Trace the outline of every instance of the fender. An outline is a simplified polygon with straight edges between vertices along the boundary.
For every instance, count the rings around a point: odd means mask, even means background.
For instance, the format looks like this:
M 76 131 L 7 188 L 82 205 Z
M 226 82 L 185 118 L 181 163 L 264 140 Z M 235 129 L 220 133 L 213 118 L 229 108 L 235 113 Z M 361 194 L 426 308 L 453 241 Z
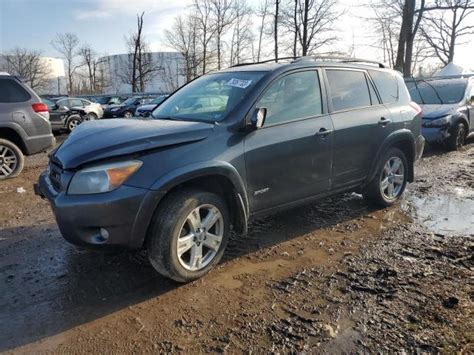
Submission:
M 415 146 L 415 138 L 410 130 L 404 128 L 395 131 L 389 134 L 381 145 L 375 156 L 375 158 L 372 162 L 370 170 L 366 183 L 367 184 L 374 179 L 377 172 L 377 166 L 382 156 L 386 150 L 390 147 L 400 143 L 407 144 L 408 148 L 410 152 L 410 156 L 407 156 L 409 163 L 409 172 L 408 181 L 412 182 L 414 179 L 414 174 L 413 163 L 415 160 L 416 149 Z
M 144 199 L 141 205 L 136 219 L 135 220 L 132 235 L 132 243 L 135 248 L 140 248 L 143 244 L 144 240 L 154 212 L 162 199 L 171 189 L 181 184 L 194 179 L 207 176 L 216 175 L 227 178 L 231 183 L 236 193 L 234 197 L 239 211 L 230 211 L 236 214 L 237 222 L 236 230 L 243 234 L 247 233 L 247 225 L 249 213 L 249 205 L 245 186 L 241 177 L 235 167 L 228 163 L 223 161 L 204 161 L 187 165 L 169 172 L 157 179 L 150 189 L 150 191 Z
M 12 121 L 7 121 L 9 122 L 4 122 L 0 123 L 0 129 L 3 128 L 7 128 L 11 129 L 17 133 L 22 139 L 23 140 L 27 139 L 28 137 L 25 131 L 22 126 L 17 123 Z
M 468 133 L 470 131 L 470 127 L 468 118 L 465 112 L 456 112 L 453 116 L 451 125 L 450 129 L 451 128 L 455 127 L 458 122 L 461 122 L 465 124 Z

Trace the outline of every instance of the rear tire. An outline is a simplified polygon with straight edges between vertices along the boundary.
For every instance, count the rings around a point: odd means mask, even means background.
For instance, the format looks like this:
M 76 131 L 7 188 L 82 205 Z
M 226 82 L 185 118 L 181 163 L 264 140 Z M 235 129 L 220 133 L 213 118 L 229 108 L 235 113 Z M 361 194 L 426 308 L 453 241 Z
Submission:
M 171 194 L 161 203 L 154 215 L 147 241 L 147 247 L 150 261 L 154 268 L 162 275 L 178 282 L 190 282 L 203 276 L 215 265 L 220 261 L 226 247 L 230 231 L 230 217 L 227 206 L 223 198 L 213 193 L 191 189 L 185 189 Z
M 453 128 L 450 136 L 448 139 L 447 144 L 447 148 L 454 151 L 460 149 L 464 144 L 466 136 L 466 131 L 467 133 L 466 127 L 464 123 L 460 122 Z
M 377 173 L 373 180 L 367 185 L 363 192 L 364 199 L 383 207 L 387 207 L 392 205 L 400 199 L 406 187 L 408 175 L 408 163 L 405 155 L 399 148 L 390 148 L 383 156 L 377 166 Z
M 5 139 L 0 139 L 0 180 L 4 180 L 15 177 L 19 175 L 23 169 L 24 165 L 24 156 L 22 152 L 17 145 L 10 141 Z

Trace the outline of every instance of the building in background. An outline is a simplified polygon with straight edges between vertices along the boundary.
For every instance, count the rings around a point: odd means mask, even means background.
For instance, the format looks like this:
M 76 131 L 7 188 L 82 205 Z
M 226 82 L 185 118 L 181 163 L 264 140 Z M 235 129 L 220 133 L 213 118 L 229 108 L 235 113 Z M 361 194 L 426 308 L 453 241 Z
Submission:
M 186 83 L 185 79 L 184 60 L 181 54 L 176 52 L 153 52 L 146 54 L 149 64 L 148 68 L 149 73 L 146 76 L 144 92 L 153 93 L 170 93 Z M 131 75 L 132 54 L 119 54 L 108 56 L 101 58 L 100 76 L 102 75 L 105 83 L 103 93 L 118 94 L 132 94 Z

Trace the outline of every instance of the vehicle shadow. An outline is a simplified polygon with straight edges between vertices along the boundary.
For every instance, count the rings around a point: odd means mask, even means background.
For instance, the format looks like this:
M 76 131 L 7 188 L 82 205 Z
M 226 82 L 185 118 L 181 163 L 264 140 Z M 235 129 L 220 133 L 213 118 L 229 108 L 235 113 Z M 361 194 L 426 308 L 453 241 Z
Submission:
M 113 254 L 105 254 L 89 251 L 80 251 L 63 240 L 55 224 L 41 226 L 13 228 L 0 230 L 0 279 L 3 284 L 0 300 L 0 351 L 6 351 L 54 335 L 141 302 L 164 294 L 181 286 L 157 274 L 149 263 L 144 252 L 124 252 Z M 372 211 L 358 194 L 345 194 L 327 199 L 315 204 L 294 209 L 269 217 L 252 222 L 247 237 L 232 235 L 223 263 L 261 249 L 267 248 L 282 242 L 365 215 Z

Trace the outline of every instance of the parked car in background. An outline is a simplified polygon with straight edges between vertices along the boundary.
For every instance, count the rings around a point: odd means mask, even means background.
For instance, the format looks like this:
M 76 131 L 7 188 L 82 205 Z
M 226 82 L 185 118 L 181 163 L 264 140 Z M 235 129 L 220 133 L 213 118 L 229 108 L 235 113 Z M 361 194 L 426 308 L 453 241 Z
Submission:
M 103 117 L 104 112 L 102 106 L 98 103 L 94 103 L 88 100 L 81 98 L 70 97 L 66 98 L 62 98 L 58 100 L 53 100 L 61 107 L 66 107 L 70 109 L 76 109 L 85 111 L 88 119 L 99 119 Z
M 99 96 L 95 97 L 95 101 L 100 104 L 101 104 L 103 109 L 104 109 L 111 105 L 118 105 L 120 104 L 128 98 L 124 96 L 115 96 L 105 95 L 103 96 Z
M 357 59 L 319 60 L 303 57 L 288 63 L 267 63 L 239 66 L 204 75 L 179 89 L 154 110 L 150 120 L 99 120 L 81 126 L 50 156 L 50 169 L 42 173 L 34 191 L 50 201 L 63 237 L 72 243 L 96 248 L 123 247 L 132 249 L 147 248 L 151 263 L 158 272 L 179 282 L 187 282 L 203 276 L 222 258 L 232 228 L 237 233 L 246 233 L 249 220 L 342 192 L 359 191 L 368 200 L 382 206 L 392 205 L 400 199 L 408 182 L 414 180 L 414 163 L 422 154 L 424 142 L 421 132 L 421 109 L 411 99 L 401 75 L 380 65 L 355 63 Z
M 111 105 L 106 108 L 104 112 L 104 118 L 129 118 L 133 117 L 138 106 L 148 103 L 151 99 L 147 97 L 135 96 L 126 100 L 119 105 Z
M 406 80 L 412 99 L 420 105 L 423 115 L 422 133 L 428 143 L 444 143 L 451 150 L 457 150 L 464 144 L 465 140 L 471 132 L 474 132 L 474 76 L 468 77 L 461 77 L 445 77 L 416 80 Z
M 55 140 L 52 134 L 49 118 L 48 108 L 31 88 L 12 76 L 3 73 L 0 77 L 0 180 L 17 176 L 22 171 L 24 163 L 24 155 L 30 155 L 42 152 L 49 148 L 54 144 Z
M 138 107 L 135 112 L 135 116 L 138 117 L 146 117 L 150 116 L 153 110 L 170 95 L 160 95 L 149 102 L 143 105 L 138 106 Z
M 50 117 L 50 121 L 51 125 L 53 131 L 60 131 L 65 130 L 71 132 L 80 124 L 88 119 L 88 115 L 83 109 L 79 108 L 70 108 L 60 104 L 66 104 L 65 100 L 60 100 L 57 102 L 55 102 L 43 97 L 42 100 L 48 107 Z

